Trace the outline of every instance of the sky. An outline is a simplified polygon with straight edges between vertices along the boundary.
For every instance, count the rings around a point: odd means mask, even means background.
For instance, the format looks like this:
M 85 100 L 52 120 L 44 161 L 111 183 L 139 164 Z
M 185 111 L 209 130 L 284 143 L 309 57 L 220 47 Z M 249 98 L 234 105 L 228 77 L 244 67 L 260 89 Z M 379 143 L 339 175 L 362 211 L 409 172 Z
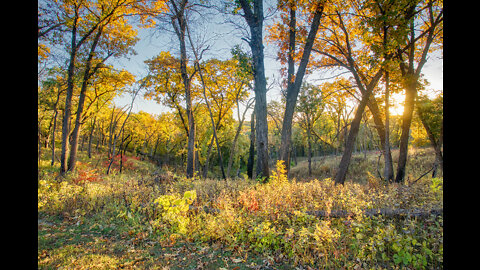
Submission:
M 140 78 L 146 75 L 147 71 L 147 67 L 144 61 L 152 58 L 157 55 L 162 51 L 170 51 L 175 55 L 175 45 L 179 43 L 175 36 L 163 34 L 161 35 L 157 32 L 154 34 L 152 29 L 138 29 L 139 40 L 135 47 L 137 55 L 131 56 L 130 59 L 117 59 L 111 63 L 118 68 L 123 68 Z M 422 70 L 424 78 L 428 80 L 430 84 L 426 90 L 443 90 L 443 60 L 440 52 L 435 52 L 429 56 L 427 61 Z M 230 57 L 230 49 L 236 44 L 242 44 L 243 48 L 248 49 L 248 45 L 237 36 L 231 34 L 226 37 L 220 37 L 210 44 L 214 43 L 205 57 L 214 57 L 222 59 L 226 59 Z M 276 50 L 273 45 L 264 44 L 265 48 L 265 68 L 266 76 L 271 79 L 277 79 L 281 76 L 279 72 L 281 67 L 280 63 L 275 60 L 276 56 Z M 170 109 L 152 100 L 145 100 L 142 93 L 136 98 L 132 112 L 142 111 L 157 115 Z M 210 22 L 206 29 L 209 34 L 214 32 L 219 33 L 228 33 L 231 29 L 231 25 L 219 22 Z M 279 100 L 280 96 L 280 91 L 278 85 L 274 84 L 272 88 L 267 94 L 267 101 L 275 100 Z M 131 96 L 125 95 L 114 99 L 115 104 L 120 105 L 131 104 Z M 402 101 L 402 96 L 398 95 L 396 98 L 392 96 L 392 102 L 396 103 L 397 110 L 401 105 L 397 103 Z M 187 50 L 191 49 L 187 44 Z M 216 28 L 212 32 L 212 27 Z M 233 116 L 236 117 L 236 112 Z

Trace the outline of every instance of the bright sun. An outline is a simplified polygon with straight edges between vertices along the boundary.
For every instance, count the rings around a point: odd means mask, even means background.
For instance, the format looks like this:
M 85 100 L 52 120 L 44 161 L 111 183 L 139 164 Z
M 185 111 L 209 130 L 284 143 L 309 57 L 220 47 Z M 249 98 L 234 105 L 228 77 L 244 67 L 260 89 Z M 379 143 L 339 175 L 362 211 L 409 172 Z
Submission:
M 405 96 L 399 93 L 395 93 L 390 96 L 390 106 L 389 111 L 391 115 L 402 115 L 404 110 L 404 106 L 403 106 L 405 98 Z

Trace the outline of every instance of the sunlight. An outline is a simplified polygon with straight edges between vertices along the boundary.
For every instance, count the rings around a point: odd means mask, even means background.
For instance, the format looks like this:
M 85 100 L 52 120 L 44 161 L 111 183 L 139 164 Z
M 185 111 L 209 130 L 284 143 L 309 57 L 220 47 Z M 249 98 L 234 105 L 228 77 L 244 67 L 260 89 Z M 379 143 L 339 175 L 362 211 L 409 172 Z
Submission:
M 402 115 L 404 110 L 404 103 L 405 97 L 403 94 L 399 93 L 392 93 L 390 97 L 390 106 L 389 111 L 392 116 Z

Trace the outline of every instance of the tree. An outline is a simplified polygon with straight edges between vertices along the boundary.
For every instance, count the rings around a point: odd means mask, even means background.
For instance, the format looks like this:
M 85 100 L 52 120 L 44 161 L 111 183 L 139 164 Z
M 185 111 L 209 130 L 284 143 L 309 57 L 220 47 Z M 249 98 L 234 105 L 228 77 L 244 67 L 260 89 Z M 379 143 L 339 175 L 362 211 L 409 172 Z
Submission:
M 124 1 L 69 1 L 65 0 L 59 1 L 52 1 L 48 1 L 52 8 L 59 12 L 55 12 L 55 23 L 60 27 L 57 27 L 59 32 L 71 34 L 71 38 L 67 40 L 66 35 L 61 35 L 66 39 L 58 41 L 64 43 L 65 50 L 69 56 L 67 74 L 67 85 L 65 103 L 65 109 L 62 126 L 62 149 L 61 158 L 60 175 L 64 175 L 68 171 L 67 164 L 67 154 L 69 142 L 70 130 L 70 123 L 74 85 L 74 78 L 78 54 L 83 46 L 92 36 L 97 30 L 127 15 L 133 15 L 139 8 L 143 9 L 150 6 L 157 8 L 162 8 L 161 1 L 152 4 L 151 1 L 128 0 Z
M 184 103 L 186 98 L 184 86 L 182 80 L 180 65 L 180 60 L 174 57 L 168 52 L 161 52 L 152 59 L 146 61 L 150 75 L 146 77 L 146 91 L 143 96 L 147 99 L 154 99 L 157 103 L 162 104 L 176 111 L 185 132 L 187 138 L 189 135 L 189 129 L 187 120 L 185 115 L 186 109 L 182 104 Z M 200 98 L 200 94 L 193 88 L 190 94 L 190 97 L 193 102 Z M 193 74 L 193 67 L 187 66 L 187 71 L 189 74 Z
M 113 139 L 111 156 L 109 164 L 106 173 L 108 175 L 112 164 L 116 155 L 116 145 L 117 139 L 121 136 L 122 139 L 121 144 L 119 148 L 121 149 L 122 145 L 124 142 L 123 136 L 125 128 L 125 124 L 126 124 L 131 114 L 131 112 L 133 108 L 134 102 L 138 94 L 143 88 L 145 85 L 146 81 L 144 78 L 139 84 L 138 88 L 137 89 L 133 91 L 132 101 L 129 107 L 128 112 L 122 124 L 118 133 L 113 132 Z
M 327 6 L 331 12 L 326 21 L 313 51 L 323 55 L 318 65 L 324 67 L 340 67 L 344 68 L 351 73 L 356 84 L 361 94 L 361 99 L 354 115 L 345 145 L 345 149 L 335 178 L 335 183 L 340 184 L 344 183 L 354 146 L 356 138 L 362 118 L 363 112 L 369 101 L 373 91 L 383 74 L 383 59 L 377 59 L 372 53 L 372 46 L 362 40 L 353 40 L 352 37 L 362 34 L 361 25 L 363 17 L 354 15 L 359 12 L 354 13 L 356 6 L 349 2 L 347 3 L 339 3 Z
M 431 100 L 426 96 L 419 96 L 417 99 L 417 114 L 427 133 L 429 139 L 435 152 L 435 161 L 433 170 L 432 177 L 436 176 L 438 165 L 443 170 L 443 154 L 442 150 L 443 138 L 443 95 L 439 95 L 439 96 L 432 100 Z
M 246 85 L 246 77 L 241 71 L 242 68 L 238 60 L 233 59 L 222 61 L 215 59 L 211 59 L 204 62 L 203 65 L 198 64 L 198 73 L 201 79 L 202 85 L 204 92 L 204 99 L 209 111 L 210 118 L 212 123 L 213 138 L 216 142 L 219 159 L 220 161 L 224 159 L 221 158 L 220 147 L 216 133 L 221 120 L 228 114 L 235 105 L 239 106 L 239 102 L 245 100 L 248 96 Z M 218 116 L 218 121 L 215 123 L 213 116 L 214 111 Z M 234 147 L 238 138 L 237 134 L 234 140 Z M 229 177 L 229 171 L 227 167 L 226 177 Z M 232 160 L 230 157 L 229 161 L 230 169 Z M 222 161 L 220 162 L 221 170 L 223 167 Z M 241 129 L 241 124 L 237 129 L 237 130 Z M 207 95 L 206 90 L 208 90 L 208 98 Z M 207 158 L 206 165 L 208 161 L 208 153 Z M 212 101 L 210 105 L 209 99 Z
M 252 52 L 254 81 L 256 125 L 255 129 L 256 133 L 257 163 L 256 168 L 257 178 L 268 179 L 269 173 L 268 137 L 267 105 L 266 94 L 267 91 L 264 62 L 263 41 L 263 23 L 264 19 L 263 4 L 263 0 L 255 0 L 251 1 L 243 0 L 238 0 L 243 11 L 243 14 L 241 14 L 248 24 L 250 31 L 250 37 L 249 44 Z
M 252 106 L 254 106 L 254 98 L 249 99 L 246 104 L 243 112 L 240 117 L 240 103 L 248 93 L 246 89 L 252 90 L 251 82 L 253 79 L 252 67 L 251 62 L 252 59 L 246 53 L 241 50 L 239 46 L 234 46 L 231 51 L 233 57 L 237 62 L 237 68 L 234 74 L 236 79 L 237 77 L 241 83 L 235 95 L 235 97 L 237 108 L 237 115 L 239 122 L 236 131 L 234 139 L 232 144 L 232 148 L 228 163 L 227 172 L 227 176 L 231 177 L 230 173 L 234 158 L 237 152 L 237 142 L 245 119 L 246 113 L 250 108 Z M 243 87 L 248 86 L 247 88 Z
M 188 131 L 187 154 L 187 159 L 186 174 L 187 178 L 191 178 L 194 176 L 195 164 L 195 122 L 193 112 L 192 99 L 191 82 L 196 70 L 190 75 L 187 72 L 187 61 L 186 40 L 187 16 L 186 11 L 188 0 L 169 0 L 168 4 L 171 12 L 170 16 L 171 18 L 171 23 L 179 42 L 180 48 L 180 67 L 182 80 L 185 92 L 186 111 L 188 122 Z
M 286 107 L 283 119 L 280 152 L 280 159 L 285 161 L 287 171 L 290 169 L 290 151 L 292 128 L 292 122 L 298 95 L 305 74 L 311 51 L 319 26 L 325 5 L 325 1 L 317 1 L 312 4 L 306 3 L 299 3 L 292 1 L 286 1 L 286 3 L 280 3 L 281 8 L 286 12 L 288 11 L 290 15 L 288 25 L 288 50 L 287 54 L 288 62 L 286 100 Z M 296 36 L 297 29 L 296 20 L 296 15 L 297 9 L 300 13 L 302 8 L 308 11 L 313 11 L 313 17 L 309 33 L 304 44 L 301 58 L 297 72 L 294 71 L 295 65 L 295 49 L 297 45 Z M 284 34 L 279 31 L 278 38 L 283 39 Z
M 402 118 L 402 131 L 400 140 L 399 157 L 395 182 L 403 182 L 404 180 L 408 153 L 408 145 L 410 129 L 414 108 L 414 102 L 417 95 L 421 71 L 427 60 L 427 54 L 435 48 L 434 43 L 442 44 L 443 36 L 443 1 L 421 1 L 413 3 L 411 7 L 404 12 L 411 18 L 408 25 L 408 39 L 405 39 L 406 44 L 397 50 L 396 56 L 399 61 L 399 65 L 402 76 L 405 89 L 405 99 L 404 112 Z M 421 35 L 416 35 L 418 27 L 422 30 Z M 407 62 L 403 59 L 407 56 Z
M 306 132 L 307 136 L 307 145 L 308 149 L 307 153 L 308 163 L 308 175 L 311 176 L 312 174 L 311 162 L 312 160 L 312 139 L 313 129 L 317 120 L 318 120 L 321 115 L 323 111 L 322 97 L 322 93 L 320 88 L 310 84 L 304 83 L 301 88 L 298 107 L 297 109 L 300 114 L 300 119 L 299 123 L 303 128 Z

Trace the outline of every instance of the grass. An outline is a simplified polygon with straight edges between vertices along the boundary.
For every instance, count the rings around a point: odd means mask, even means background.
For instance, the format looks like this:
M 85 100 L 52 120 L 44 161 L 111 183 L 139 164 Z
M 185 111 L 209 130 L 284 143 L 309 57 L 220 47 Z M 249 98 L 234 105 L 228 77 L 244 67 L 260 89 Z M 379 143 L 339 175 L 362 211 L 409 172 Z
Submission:
M 277 165 L 268 184 L 262 184 L 247 180 L 191 180 L 167 170 L 161 170 L 148 162 L 130 158 L 130 165 L 120 174 L 115 170 L 107 177 L 101 157 L 95 156 L 90 161 L 82 154 L 77 172 L 70 174 L 61 183 L 54 179 L 59 166 L 50 167 L 47 157 L 39 162 L 39 185 L 38 264 L 40 269 L 270 269 L 358 268 L 381 269 L 442 269 L 443 255 L 443 216 L 432 215 L 422 219 L 408 216 L 393 218 L 381 216 L 372 217 L 364 215 L 362 210 L 379 208 L 402 209 L 434 209 L 443 208 L 442 178 L 434 179 L 426 176 L 413 185 L 385 185 L 375 176 L 376 154 L 352 163 L 351 169 L 356 177 L 351 177 L 344 186 L 335 186 L 330 179 L 316 176 L 317 180 L 287 181 L 282 164 Z M 410 158 L 411 177 L 431 165 L 433 159 L 431 151 L 415 150 Z M 340 218 L 314 216 L 307 211 L 319 211 L 345 210 L 353 214 Z M 334 170 L 336 161 L 330 157 L 314 166 L 316 173 Z M 291 172 L 301 175 L 301 168 L 305 163 L 300 162 Z
M 324 157 L 312 157 L 312 176 L 308 177 L 308 162 L 306 158 L 298 158 L 299 161 L 297 165 L 291 168 L 290 176 L 299 179 L 306 180 L 332 178 L 335 174 L 341 159 L 341 155 L 332 155 Z M 382 154 L 378 151 L 370 151 L 365 157 L 363 152 L 353 153 L 346 180 L 364 184 L 368 182 L 369 175 L 374 175 L 378 177 L 378 171 L 383 175 L 384 164 L 383 157 L 378 160 L 378 156 Z M 427 171 L 432 168 L 435 158 L 434 150 L 430 148 L 411 148 L 409 154 L 406 175 L 407 182 L 415 180 Z M 399 153 L 399 149 L 393 149 L 392 154 L 394 173 L 396 171 Z M 443 175 L 440 169 L 439 176 Z

